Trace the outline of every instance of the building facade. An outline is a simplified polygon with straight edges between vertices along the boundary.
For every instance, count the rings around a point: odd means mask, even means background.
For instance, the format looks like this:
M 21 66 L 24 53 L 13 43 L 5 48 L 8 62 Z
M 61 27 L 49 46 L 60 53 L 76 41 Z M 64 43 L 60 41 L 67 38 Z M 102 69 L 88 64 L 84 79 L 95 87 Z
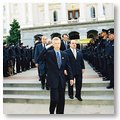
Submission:
M 25 45 L 29 44 L 27 45 L 33 46 L 34 44 L 34 35 L 37 34 L 43 34 L 50 38 L 52 34 L 57 33 L 61 34 L 66 33 L 68 34 L 72 32 L 75 34 L 79 34 L 80 38 L 83 39 L 90 37 L 93 35 L 94 37 L 97 33 L 101 32 L 102 28 L 108 29 L 114 27 L 114 4 L 110 3 L 7 3 L 3 5 L 3 29 L 4 35 L 8 35 L 10 29 L 9 25 L 15 18 L 20 23 L 21 29 L 21 40 Z

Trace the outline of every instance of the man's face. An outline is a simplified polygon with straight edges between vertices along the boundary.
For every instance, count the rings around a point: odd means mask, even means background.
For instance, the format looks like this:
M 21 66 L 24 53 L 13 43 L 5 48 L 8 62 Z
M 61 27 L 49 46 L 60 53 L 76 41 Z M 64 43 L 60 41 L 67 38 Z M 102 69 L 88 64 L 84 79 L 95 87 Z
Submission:
M 70 46 L 72 49 L 76 49 L 77 45 L 76 46 L 76 42 L 77 41 L 73 40 L 70 42 Z
M 102 32 L 101 35 L 103 37 L 107 35 L 107 33 L 106 32 Z
M 44 44 L 48 43 L 47 42 L 47 38 L 44 36 L 42 36 L 41 42 Z
M 63 38 L 64 41 L 67 41 L 68 40 L 68 36 L 66 35 L 64 35 Z
M 57 40 L 53 42 L 53 46 L 55 49 L 59 50 L 61 45 L 61 41 L 59 40 Z
M 110 41 L 114 40 L 114 34 L 109 34 L 109 36 L 108 36 Z

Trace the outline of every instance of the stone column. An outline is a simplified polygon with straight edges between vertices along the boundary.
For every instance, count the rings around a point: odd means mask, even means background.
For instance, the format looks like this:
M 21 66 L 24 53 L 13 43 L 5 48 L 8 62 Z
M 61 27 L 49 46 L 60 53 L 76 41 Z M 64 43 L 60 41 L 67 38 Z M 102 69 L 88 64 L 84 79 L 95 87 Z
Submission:
M 49 25 L 50 24 L 49 17 L 49 7 L 48 3 L 44 3 L 44 25 Z
M 67 15 L 66 4 L 65 3 L 61 3 L 61 23 L 63 24 L 67 23 L 67 16 L 66 13 Z
M 103 4 L 102 3 L 98 3 L 98 21 L 101 20 L 105 20 L 105 17 L 103 13 Z
M 33 26 L 33 12 L 32 3 L 28 3 L 28 16 L 29 26 Z
M 85 15 L 86 8 L 84 7 L 86 7 L 85 3 L 80 3 L 80 9 L 79 7 L 80 16 L 79 21 L 81 22 L 85 22 L 86 20 L 86 13 Z
M 25 7 L 25 3 L 20 3 L 19 6 L 19 20 L 21 27 L 24 26 L 26 26 L 25 22 L 26 22 Z
M 12 22 L 10 18 L 10 4 L 8 3 L 6 3 L 5 8 L 6 11 L 5 12 L 6 15 L 3 15 L 4 18 L 5 16 L 5 22 L 4 26 L 6 29 L 6 34 L 9 34 L 10 26 L 11 21 Z

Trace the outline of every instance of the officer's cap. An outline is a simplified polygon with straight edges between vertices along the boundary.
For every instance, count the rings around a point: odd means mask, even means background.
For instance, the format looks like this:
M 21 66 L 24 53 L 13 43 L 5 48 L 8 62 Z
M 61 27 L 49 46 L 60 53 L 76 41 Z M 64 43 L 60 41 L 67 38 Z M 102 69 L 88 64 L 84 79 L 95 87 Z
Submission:
M 23 43 L 20 43 L 20 45 L 23 45 Z
M 104 29 L 102 29 L 102 32 L 106 32 L 108 35 L 108 30 Z
M 114 29 L 112 28 L 108 30 L 108 34 L 114 34 Z

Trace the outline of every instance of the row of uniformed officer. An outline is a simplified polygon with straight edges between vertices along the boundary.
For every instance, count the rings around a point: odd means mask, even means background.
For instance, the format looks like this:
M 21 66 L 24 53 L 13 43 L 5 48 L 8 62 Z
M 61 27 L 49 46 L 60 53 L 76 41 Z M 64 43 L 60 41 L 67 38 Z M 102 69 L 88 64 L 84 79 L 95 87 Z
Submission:
M 114 88 L 114 69 L 110 69 L 113 68 L 114 68 L 114 29 L 110 28 L 112 29 L 105 30 L 107 29 L 102 29 L 102 31 L 100 35 L 99 34 L 99 38 L 94 40 L 86 46 L 83 50 L 83 55 L 85 59 L 86 59 L 96 72 L 98 72 L 99 76 L 103 78 L 103 82 L 104 81 L 110 80 L 111 81 L 109 86 L 107 86 L 108 90 L 110 88 Z

